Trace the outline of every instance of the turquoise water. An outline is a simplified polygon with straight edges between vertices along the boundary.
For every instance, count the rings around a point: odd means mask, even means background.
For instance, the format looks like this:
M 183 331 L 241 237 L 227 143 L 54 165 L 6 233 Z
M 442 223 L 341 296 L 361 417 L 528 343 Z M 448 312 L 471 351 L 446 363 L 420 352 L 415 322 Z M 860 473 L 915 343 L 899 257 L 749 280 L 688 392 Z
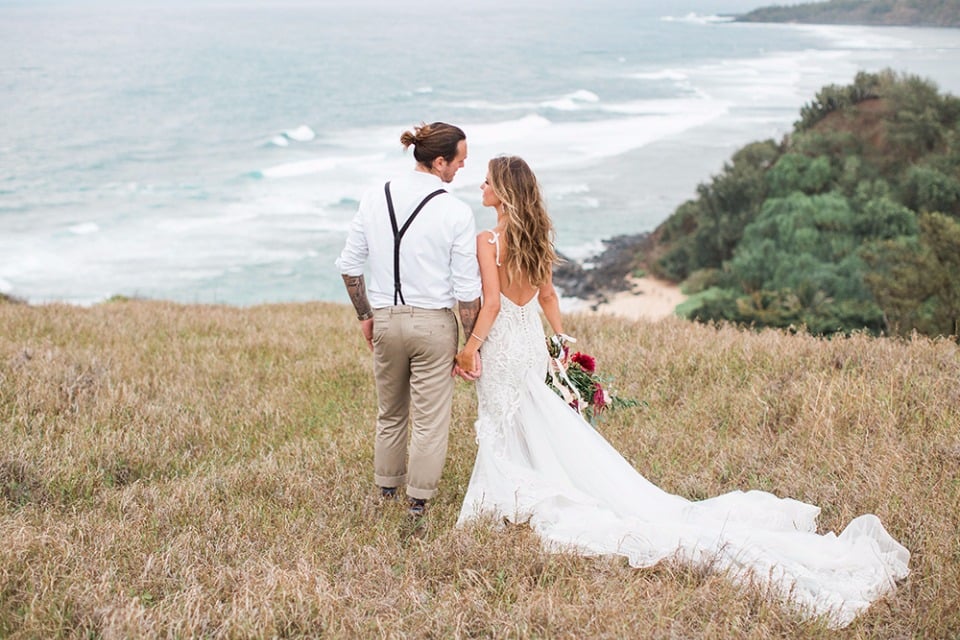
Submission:
M 473 207 L 481 228 L 494 219 L 480 204 L 479 186 L 489 156 L 511 152 L 526 157 L 541 178 L 563 252 L 580 259 L 598 252 L 605 237 L 653 229 L 723 165 L 733 151 L 749 141 L 785 135 L 803 105 L 826 83 L 849 83 L 857 71 L 890 67 L 930 78 L 951 94 L 960 91 L 960 30 L 733 24 L 717 14 L 743 11 L 763 3 L 740 0 L 665 3 L 619 0 L 512 3 L 501 0 L 458 6 L 449 3 L 311 2 L 0 2 L 0 291 L 30 300 L 89 304 L 117 294 L 242 305 L 273 301 L 346 300 L 334 263 L 358 198 L 366 189 L 413 165 L 398 143 L 399 133 L 420 121 L 446 120 L 463 126 L 471 146 L 466 167 L 451 186 Z

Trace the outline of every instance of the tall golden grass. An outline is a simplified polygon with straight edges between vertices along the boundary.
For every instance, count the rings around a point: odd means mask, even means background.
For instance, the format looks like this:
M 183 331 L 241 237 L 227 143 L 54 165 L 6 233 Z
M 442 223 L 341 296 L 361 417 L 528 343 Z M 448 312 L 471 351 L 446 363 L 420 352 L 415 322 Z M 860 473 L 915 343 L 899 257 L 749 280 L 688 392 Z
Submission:
M 270 305 L 245 309 L 127 300 L 86 308 L 0 304 L 0 636 L 13 638 L 246 637 L 356 637 L 945 638 L 960 635 L 960 351 L 950 340 L 835 339 L 710 327 L 677 320 L 633 323 L 609 317 L 571 316 L 565 327 L 616 381 L 618 393 L 646 401 L 645 406 L 608 414 L 598 427 L 646 477 L 668 490 L 696 500 L 734 489 L 758 488 L 822 505 L 821 529 L 838 531 L 854 516 L 871 511 L 912 552 L 911 577 L 842 632 L 830 632 L 822 621 L 804 621 L 759 591 L 736 587 L 719 575 L 666 562 L 651 569 L 633 570 L 620 560 L 545 554 L 525 527 L 453 527 L 474 458 L 474 389 L 458 382 L 449 455 L 440 492 L 422 523 L 411 522 L 400 504 L 380 505 L 370 477 L 375 404 L 370 359 L 349 308 L 331 304 Z

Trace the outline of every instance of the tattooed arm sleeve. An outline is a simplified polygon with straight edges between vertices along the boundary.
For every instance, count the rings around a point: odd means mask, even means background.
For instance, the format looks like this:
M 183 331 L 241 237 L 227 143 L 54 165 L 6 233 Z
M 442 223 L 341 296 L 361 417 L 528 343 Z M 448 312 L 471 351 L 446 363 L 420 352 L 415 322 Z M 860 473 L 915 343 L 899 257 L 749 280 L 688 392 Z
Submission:
M 366 320 L 373 317 L 373 312 L 366 294 L 364 275 L 354 276 L 342 274 L 342 277 L 351 301 L 357 314 L 358 320 Z
M 459 301 L 458 305 L 460 318 L 462 323 L 465 337 L 468 339 L 472 332 L 478 316 L 481 306 L 481 300 L 478 298 L 470 302 Z

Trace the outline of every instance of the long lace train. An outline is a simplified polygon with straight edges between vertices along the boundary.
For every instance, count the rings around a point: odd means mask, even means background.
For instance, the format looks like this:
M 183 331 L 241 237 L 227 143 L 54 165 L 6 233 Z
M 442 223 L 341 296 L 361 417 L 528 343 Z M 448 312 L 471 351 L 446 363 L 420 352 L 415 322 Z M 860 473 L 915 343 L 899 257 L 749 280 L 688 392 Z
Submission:
M 765 582 L 809 615 L 827 615 L 833 626 L 843 627 L 908 573 L 909 552 L 886 532 L 876 515 L 864 515 L 852 520 L 840 535 L 815 533 L 819 507 L 760 491 L 734 492 L 696 502 L 665 492 L 645 479 L 600 435 L 543 383 L 548 359 L 536 300 L 519 306 L 502 295 L 501 311 L 483 347 L 484 372 L 477 384 L 479 406 L 476 427 L 479 451 L 457 524 L 463 524 L 486 512 L 516 522 L 528 522 L 548 549 L 592 555 L 622 554 L 632 566 L 645 567 L 670 557 L 727 571 L 736 579 Z

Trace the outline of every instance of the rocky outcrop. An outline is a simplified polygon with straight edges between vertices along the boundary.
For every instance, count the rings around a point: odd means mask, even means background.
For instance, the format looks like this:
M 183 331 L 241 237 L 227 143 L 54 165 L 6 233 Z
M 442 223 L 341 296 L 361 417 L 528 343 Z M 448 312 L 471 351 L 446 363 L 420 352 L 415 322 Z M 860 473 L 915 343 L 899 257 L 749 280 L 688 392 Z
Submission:
M 605 249 L 600 254 L 581 263 L 565 258 L 563 262 L 554 267 L 553 281 L 564 297 L 577 298 L 597 303 L 606 302 L 609 294 L 630 289 L 626 277 L 641 265 L 643 257 L 649 248 L 651 237 L 648 232 L 636 234 L 616 236 L 604 241 Z

